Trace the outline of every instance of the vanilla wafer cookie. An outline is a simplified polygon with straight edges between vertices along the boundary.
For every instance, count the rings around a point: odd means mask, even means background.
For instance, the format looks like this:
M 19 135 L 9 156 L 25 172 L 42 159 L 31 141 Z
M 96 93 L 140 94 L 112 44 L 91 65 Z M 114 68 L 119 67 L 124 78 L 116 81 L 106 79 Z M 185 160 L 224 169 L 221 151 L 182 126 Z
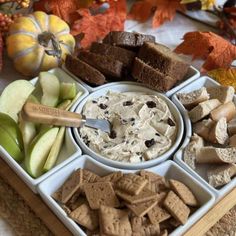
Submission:
M 158 205 L 156 205 L 148 212 L 147 216 L 148 214 L 149 219 L 152 224 L 157 224 L 162 222 L 170 218 L 171 216 L 166 210 Z
M 127 207 L 137 216 L 141 217 L 145 215 L 147 213 L 157 204 L 157 200 L 152 200 L 150 201 L 149 201 L 137 204 L 126 204 Z
M 170 214 L 178 221 L 182 224 L 185 224 L 187 220 L 190 213 L 190 210 L 184 203 L 173 191 L 169 191 L 169 192 L 163 203 L 163 204 Z
M 146 185 L 148 182 L 146 179 L 140 176 L 135 174 L 129 173 L 130 174 L 126 174 L 121 178 L 119 180 L 116 184 L 116 187 L 121 190 L 126 192 L 129 194 L 134 195 L 138 195 Z
M 83 171 L 84 170 L 78 169 L 66 180 L 62 187 L 62 194 L 61 199 L 62 203 L 66 203 L 73 195 L 79 188 L 82 185 Z
M 120 203 L 114 191 L 110 182 L 95 182 L 97 183 L 93 183 L 85 184 L 84 187 L 85 194 L 91 208 L 94 209 L 99 209 L 101 205 L 113 207 L 119 207 Z
M 85 227 L 90 230 L 95 230 L 98 226 L 98 216 L 97 212 L 91 209 L 88 204 L 83 204 L 75 210 L 71 212 L 69 216 L 76 222 L 81 225 Z
M 188 187 L 184 184 L 183 183 L 176 180 L 171 179 L 170 181 L 169 179 L 170 186 L 173 191 L 179 196 L 186 205 L 193 206 L 197 206 L 198 204 L 197 200 L 196 198 Z
M 101 223 L 100 227 L 101 227 L 103 233 L 110 235 L 126 236 L 130 236 L 132 235 L 132 231 L 131 226 L 128 215 L 128 212 L 124 210 L 121 210 L 110 207 L 105 206 L 101 206 L 100 209 L 100 219 Z

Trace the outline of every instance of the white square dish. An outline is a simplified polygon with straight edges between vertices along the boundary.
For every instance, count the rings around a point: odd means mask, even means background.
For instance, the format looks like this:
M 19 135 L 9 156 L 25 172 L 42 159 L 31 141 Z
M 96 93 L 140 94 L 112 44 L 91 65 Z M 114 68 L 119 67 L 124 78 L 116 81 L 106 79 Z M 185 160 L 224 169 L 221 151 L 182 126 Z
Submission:
M 173 88 L 164 94 L 168 97 L 172 96 L 176 91 L 182 88 L 195 80 L 200 77 L 200 73 L 197 69 L 192 66 L 190 66 L 188 71 L 184 79 Z M 105 87 L 121 83 L 125 83 L 137 85 L 146 87 L 145 84 L 140 83 L 136 82 L 128 81 L 110 82 L 103 85 L 93 87 L 89 85 L 76 76 L 72 73 L 63 65 L 62 67 L 66 72 L 67 73 L 77 81 L 83 85 L 90 93 L 96 91 L 100 89 L 107 88 Z
M 83 107 L 87 101 L 91 99 L 95 99 L 101 96 L 104 96 L 108 91 L 123 92 L 135 92 L 139 93 L 156 95 L 165 101 L 169 108 L 171 112 L 175 118 L 178 129 L 176 138 L 175 142 L 171 148 L 166 152 L 161 155 L 155 159 L 150 160 L 138 163 L 133 163 L 121 162 L 109 159 L 95 152 L 86 145 L 80 135 L 77 128 L 73 128 L 73 133 L 76 141 L 83 151 L 85 153 L 93 157 L 98 161 L 110 166 L 123 169 L 142 169 L 151 167 L 156 165 L 162 162 L 167 160 L 177 149 L 182 139 L 183 135 L 183 121 L 180 113 L 176 107 L 171 101 L 171 100 L 164 95 L 157 92 L 153 90 L 141 86 L 136 84 L 125 83 L 121 83 L 114 84 L 98 90 L 92 93 L 84 99 L 80 100 L 79 104 L 75 110 L 75 112 L 80 113 L 82 112 Z
M 36 193 L 37 190 L 36 187 L 39 183 L 71 161 L 76 158 L 82 154 L 81 150 L 75 142 L 70 128 L 67 128 L 66 131 L 64 144 L 58 158 L 56 165 L 51 170 L 39 177 L 35 179 L 30 176 L 24 169 L 22 163 L 21 165 L 16 162 L 8 153 L 5 149 L 0 146 L 0 154 L 1 156 L 8 164 L 19 176 L 31 189 L 33 191 Z M 82 86 L 67 75 L 64 71 L 59 68 L 56 68 L 49 71 L 49 72 L 54 74 L 58 77 L 60 81 L 69 82 L 74 82 L 76 85 L 77 90 L 82 92 L 83 93 L 80 99 L 82 99 L 88 95 L 88 91 Z M 69 110 L 73 111 L 78 104 L 78 102 L 74 104 L 74 106 Z M 38 78 L 36 78 L 30 81 L 34 84 L 36 83 Z
M 84 155 L 75 160 L 71 162 L 66 166 L 62 169 L 52 175 L 38 185 L 38 191 L 41 196 L 46 203 L 59 218 L 68 228 L 75 236 L 87 236 L 84 232 L 73 220 L 68 217 L 64 211 L 60 206 L 51 196 L 76 169 L 81 168 L 85 168 L 94 172 L 99 175 L 105 175 L 113 171 L 118 171 L 121 169 L 112 168 L 104 165 L 98 162 L 92 158 L 86 155 Z M 196 180 L 188 173 L 172 161 L 167 161 L 159 165 L 146 170 L 151 171 L 167 178 L 167 179 L 172 178 L 181 181 L 188 186 L 195 195 L 200 203 L 201 207 L 192 214 L 189 218 L 186 224 L 177 228 L 169 235 L 173 236 L 177 236 L 181 235 L 208 211 L 215 201 L 214 196 L 204 185 Z M 124 173 L 128 173 L 135 172 L 130 170 L 125 170 Z
M 214 80 L 206 76 L 204 76 L 176 92 L 177 93 L 173 95 L 172 100 L 176 105 L 181 113 L 183 117 L 185 126 L 185 138 L 183 143 L 181 147 L 175 155 L 174 157 L 174 161 L 175 161 L 190 173 L 196 178 L 208 187 L 215 195 L 217 200 L 219 200 L 228 192 L 233 189 L 236 185 L 236 177 L 233 178 L 231 182 L 218 189 L 215 188 L 210 185 L 207 181 L 207 173 L 206 175 L 207 170 L 210 165 L 203 164 L 199 165 L 198 164 L 198 169 L 196 171 L 189 167 L 183 160 L 183 153 L 184 149 L 190 141 L 190 139 L 192 135 L 192 125 L 190 120 L 188 114 L 187 110 L 184 107 L 179 100 L 177 96 L 178 93 L 187 93 L 200 88 L 204 86 L 206 87 L 215 86 L 219 86 L 220 84 Z M 236 105 L 236 96 L 234 96 L 234 102 Z

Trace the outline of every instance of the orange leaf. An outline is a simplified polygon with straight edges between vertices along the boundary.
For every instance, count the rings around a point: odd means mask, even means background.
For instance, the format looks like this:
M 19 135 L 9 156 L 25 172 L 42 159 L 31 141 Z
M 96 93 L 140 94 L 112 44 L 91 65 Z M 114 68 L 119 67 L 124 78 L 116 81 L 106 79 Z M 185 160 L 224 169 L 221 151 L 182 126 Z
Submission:
M 208 75 L 224 86 L 233 86 L 235 89 L 236 91 L 236 70 L 235 68 L 223 69 L 225 68 L 220 68 L 208 72 Z
M 147 20 L 151 15 L 154 12 L 152 23 L 153 28 L 159 27 L 161 25 L 166 21 L 172 21 L 174 17 L 177 10 L 183 11 L 185 10 L 185 6 L 180 3 L 180 0 L 141 0 L 143 1 L 138 1 L 134 3 L 129 14 L 129 18 L 143 22 Z
M 79 9 L 78 12 L 81 18 L 74 22 L 71 32 L 73 35 L 77 35 L 83 33 L 85 37 L 81 41 L 81 47 L 88 48 L 92 42 L 102 40 L 105 36 L 105 35 L 111 31 L 118 31 L 124 29 L 124 24 L 126 17 L 126 0 L 120 0 L 118 1 L 110 1 L 110 7 L 104 13 L 100 13 L 96 15 L 92 15 L 88 9 Z
M 0 72 L 2 70 L 3 60 L 3 41 L 1 33 L 0 34 Z
M 193 59 L 200 58 L 206 60 L 201 68 L 203 72 L 222 67 L 223 68 L 229 68 L 234 59 L 236 59 L 236 47 L 229 42 L 223 38 L 211 32 L 189 32 L 184 35 L 184 40 L 175 50 L 175 52 L 194 56 Z
M 74 22 L 78 17 L 78 15 L 76 12 L 76 11 L 79 6 L 77 0 L 41 0 L 39 1 L 34 3 L 34 10 L 39 10 L 44 11 L 48 13 L 51 13 L 58 16 L 65 21 L 70 24 Z

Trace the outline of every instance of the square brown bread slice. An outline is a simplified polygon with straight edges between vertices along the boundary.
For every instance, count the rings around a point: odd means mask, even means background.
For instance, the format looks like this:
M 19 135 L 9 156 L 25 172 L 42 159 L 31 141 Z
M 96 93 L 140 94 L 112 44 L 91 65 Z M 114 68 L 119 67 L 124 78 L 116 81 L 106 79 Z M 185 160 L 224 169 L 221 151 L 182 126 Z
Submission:
M 122 176 L 123 178 L 123 173 L 120 171 L 116 171 L 118 172 L 112 172 L 112 173 L 102 177 L 101 178 L 99 181 L 104 182 L 112 182 L 110 183 L 115 184 Z
M 109 235 L 120 236 L 130 236 L 132 235 L 132 231 L 131 226 L 128 215 L 128 212 L 124 210 L 121 210 L 110 207 L 104 206 L 102 205 L 99 212 L 100 220 L 101 224 L 100 226 L 102 230 L 102 232 Z
M 76 191 L 77 192 L 82 184 L 83 172 L 80 168 L 73 173 L 72 174 L 65 182 L 62 187 L 62 192 L 61 199 L 62 203 L 66 203 L 73 195 Z
M 170 181 L 169 179 L 170 187 L 182 200 L 186 205 L 193 206 L 197 206 L 198 204 L 197 200 L 196 198 L 188 187 L 184 184 L 183 183 L 173 179 L 171 179 Z
M 144 84 L 148 87 L 157 91 L 161 92 L 165 92 L 171 89 L 176 84 L 176 80 L 173 78 L 167 75 L 163 74 L 160 70 L 152 68 L 151 66 L 145 63 L 141 60 L 139 58 L 135 58 L 132 70 L 132 75 L 135 79 Z
M 163 203 L 164 206 L 173 217 L 182 224 L 184 224 L 187 222 L 189 214 L 190 214 L 190 210 L 183 202 L 173 191 L 169 191 L 169 192 Z
M 174 52 L 173 52 L 167 47 L 163 45 L 157 43 L 145 42 L 139 51 L 138 56 L 143 61 L 148 64 L 155 69 L 159 69 L 163 74 L 168 75 L 176 79 L 174 80 L 179 81 L 183 79 L 188 70 L 189 66 L 189 64 L 182 59 L 179 55 Z
M 134 32 L 116 31 L 110 31 L 103 40 L 103 43 L 126 48 L 136 48 L 142 46 L 144 42 L 155 42 L 155 37 L 152 35 L 142 34 Z
M 98 183 L 93 183 L 85 184 L 84 187 L 85 194 L 91 208 L 94 209 L 99 209 L 101 205 L 103 205 L 113 207 L 119 207 L 120 205 L 120 203 L 114 191 L 110 182 L 96 182 Z
M 123 63 L 117 60 L 110 56 L 97 54 L 88 51 L 82 50 L 81 50 L 78 55 L 78 58 L 83 61 L 90 65 L 98 70 L 106 76 L 111 77 L 118 78 L 122 79 L 123 71 L 124 68 Z
M 65 65 L 68 70 L 73 74 L 78 77 L 85 82 L 89 83 L 91 85 L 95 85 L 95 86 L 104 84 L 105 82 L 106 84 L 106 79 L 104 75 L 99 71 L 93 67 L 77 58 L 74 57 L 70 55 L 67 55 L 65 62 Z
M 72 212 L 71 212 L 69 216 L 76 222 L 81 225 L 87 228 L 88 229 L 93 231 L 94 230 L 98 227 L 98 216 L 97 211 L 91 210 L 89 206 L 87 204 L 83 204 Z
M 91 52 L 103 55 L 112 56 L 115 60 L 119 60 L 120 61 L 127 67 L 131 67 L 136 54 L 133 52 L 126 49 L 114 46 L 108 44 L 104 44 L 95 42 L 93 43 L 92 44 L 90 50 Z
M 119 189 L 132 195 L 138 195 L 147 184 L 148 182 L 145 178 L 135 174 L 131 173 L 127 174 L 126 174 L 116 183 L 116 187 Z

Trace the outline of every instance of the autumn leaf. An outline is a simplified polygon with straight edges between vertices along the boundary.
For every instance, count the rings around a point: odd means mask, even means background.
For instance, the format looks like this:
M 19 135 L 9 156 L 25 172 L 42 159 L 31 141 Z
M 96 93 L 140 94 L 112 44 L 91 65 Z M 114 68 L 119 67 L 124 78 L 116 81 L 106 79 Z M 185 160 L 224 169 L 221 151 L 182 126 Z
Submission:
M 236 59 L 236 47 L 229 42 L 223 38 L 211 32 L 201 32 L 195 31 L 197 32 L 189 32 L 184 35 L 184 40 L 175 50 L 175 52 L 194 56 L 193 59 L 200 58 L 206 60 L 202 66 L 202 72 L 203 72 L 219 68 L 229 68 L 234 59 Z
M 236 91 L 236 68 L 230 68 L 228 69 L 220 68 L 208 72 L 207 74 L 218 82 L 222 85 L 227 86 L 233 86 L 235 89 Z
M 71 33 L 75 36 L 83 33 L 84 37 L 81 41 L 81 47 L 86 48 L 90 46 L 92 42 L 101 40 L 111 31 L 115 31 L 124 30 L 124 24 L 126 17 L 126 0 L 120 0 L 118 1 L 112 1 L 109 3 L 110 7 L 103 13 L 95 14 L 97 15 L 92 15 L 88 9 L 79 9 L 78 12 L 81 18 L 75 21 L 72 27 Z
M 136 1 L 133 5 L 129 14 L 128 18 L 131 19 L 137 20 L 141 22 L 144 22 L 154 13 L 152 23 L 153 28 L 159 27 L 161 25 L 166 21 L 172 21 L 175 16 L 175 14 L 177 10 L 181 11 L 185 11 L 185 6 L 179 2 L 181 1 L 179 0 L 143 0 L 139 1 Z
M 33 7 L 35 11 L 37 10 L 42 11 L 56 15 L 68 23 L 71 24 L 77 19 L 78 19 L 78 15 L 76 12 L 77 8 L 78 10 L 79 5 L 77 0 L 41 0 L 39 1 L 34 3 Z
M 201 4 L 201 9 L 203 10 L 207 10 L 212 8 L 215 4 L 215 0 L 200 0 Z M 199 2 L 199 0 L 181 0 L 181 4 L 187 4 L 195 2 Z
M 0 72 L 2 70 L 3 62 L 3 41 L 1 33 L 0 34 Z

